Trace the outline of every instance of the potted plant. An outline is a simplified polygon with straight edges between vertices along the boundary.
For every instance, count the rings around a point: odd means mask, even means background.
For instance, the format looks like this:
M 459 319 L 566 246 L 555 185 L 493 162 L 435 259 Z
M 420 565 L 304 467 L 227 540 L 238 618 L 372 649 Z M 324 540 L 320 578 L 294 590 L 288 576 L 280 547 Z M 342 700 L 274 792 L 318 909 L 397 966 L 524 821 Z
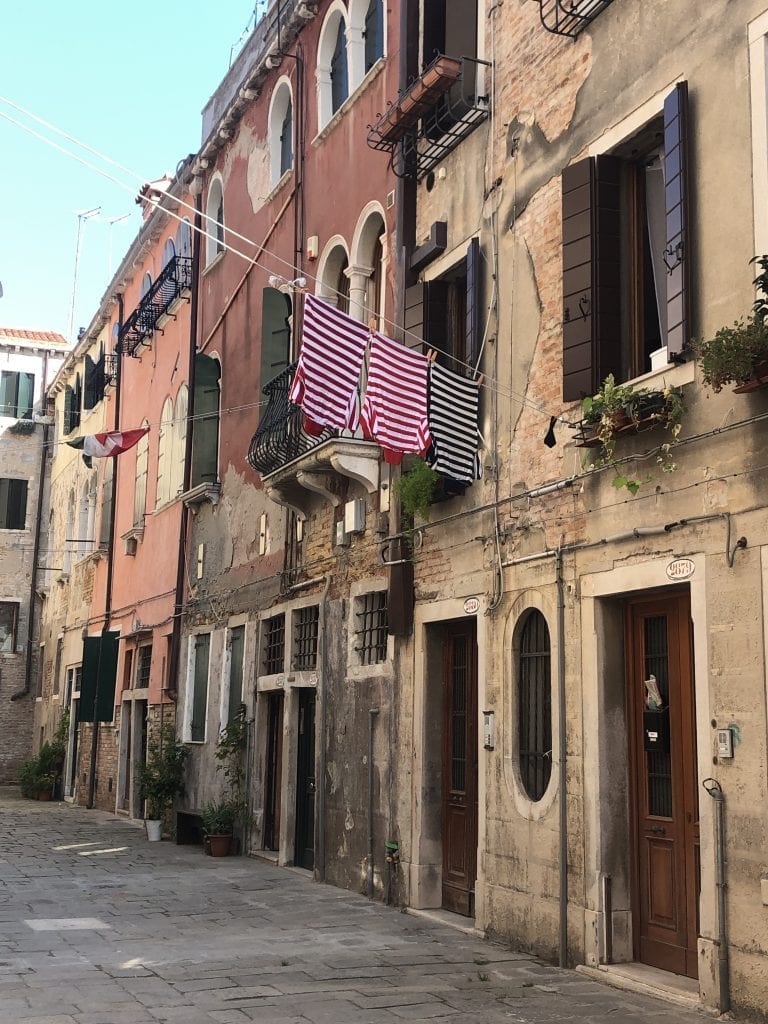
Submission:
M 671 440 L 661 445 L 657 457 L 657 462 L 665 472 L 673 471 L 676 467 L 671 457 L 671 450 L 679 436 L 685 408 L 680 387 L 667 386 L 660 390 L 634 387 L 628 384 L 617 384 L 611 373 L 595 395 L 585 397 L 582 402 L 582 420 L 579 426 L 578 446 L 599 449 L 599 453 L 588 465 L 595 467 L 611 465 L 616 471 L 612 486 L 617 488 L 626 487 L 633 495 L 639 489 L 642 481 L 626 475 L 619 467 L 616 452 L 617 437 L 660 427 L 671 435 Z
M 235 800 L 225 799 L 220 801 L 206 803 L 201 810 L 201 814 L 207 852 L 214 857 L 228 856 L 231 851 L 235 824 L 240 815 L 240 808 Z
M 423 518 L 427 517 L 431 505 L 437 493 L 441 477 L 423 459 L 415 459 L 411 468 L 404 472 L 394 484 L 394 491 L 399 497 L 405 518 L 412 524 L 417 515 Z
M 176 737 L 174 725 L 169 722 L 163 724 L 150 740 L 148 744 L 146 763 L 138 765 L 139 782 L 142 798 L 146 800 L 146 820 L 147 836 L 150 841 L 159 841 L 161 837 L 163 819 L 176 797 L 183 793 L 185 764 L 189 751 Z
M 752 260 L 761 267 L 761 272 L 753 281 L 758 291 L 758 296 L 753 305 L 751 314 L 719 329 L 712 338 L 693 342 L 693 348 L 705 384 L 717 392 L 727 385 L 734 384 L 736 393 L 747 393 L 768 385 L 768 254 Z

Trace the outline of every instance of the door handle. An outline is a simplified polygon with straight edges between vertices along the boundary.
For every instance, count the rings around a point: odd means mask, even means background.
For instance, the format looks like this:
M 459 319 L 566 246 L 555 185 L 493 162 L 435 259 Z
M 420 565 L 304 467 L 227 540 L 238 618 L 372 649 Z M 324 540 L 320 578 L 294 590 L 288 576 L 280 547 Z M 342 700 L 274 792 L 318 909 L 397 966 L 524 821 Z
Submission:
M 650 826 L 645 828 L 646 832 L 662 835 L 666 834 L 666 827 L 662 826 Z

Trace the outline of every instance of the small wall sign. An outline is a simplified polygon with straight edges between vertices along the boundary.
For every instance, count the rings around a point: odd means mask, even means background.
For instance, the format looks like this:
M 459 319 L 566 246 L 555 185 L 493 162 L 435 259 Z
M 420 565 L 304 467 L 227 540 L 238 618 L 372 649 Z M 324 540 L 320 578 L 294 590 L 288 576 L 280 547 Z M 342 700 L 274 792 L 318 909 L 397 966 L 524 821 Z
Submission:
M 465 613 L 469 615 L 477 613 L 480 607 L 480 602 L 478 598 L 474 597 L 470 597 L 465 600 L 463 606 Z
M 666 568 L 666 575 L 671 580 L 677 581 L 689 579 L 694 575 L 695 569 L 695 564 L 690 558 L 678 558 L 670 562 Z

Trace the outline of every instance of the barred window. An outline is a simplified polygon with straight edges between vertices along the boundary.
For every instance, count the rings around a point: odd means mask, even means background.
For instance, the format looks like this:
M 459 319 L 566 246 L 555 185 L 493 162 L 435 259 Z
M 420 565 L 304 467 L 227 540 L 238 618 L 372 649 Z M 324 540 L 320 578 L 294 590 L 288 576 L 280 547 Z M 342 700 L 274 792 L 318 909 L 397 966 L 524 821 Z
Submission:
M 527 615 L 520 635 L 518 692 L 519 740 L 520 771 L 524 789 L 531 800 L 538 801 L 543 797 L 550 779 L 552 762 L 551 679 L 551 659 L 549 631 L 543 615 L 533 608 Z
M 149 685 L 152 654 L 152 644 L 141 646 L 138 650 L 138 654 L 135 683 L 135 688 L 147 688 Z
M 293 668 L 300 670 L 313 670 L 316 666 L 317 660 L 319 617 L 319 605 L 298 608 L 294 614 L 294 627 Z
M 387 651 L 388 620 L 387 611 L 387 593 L 383 591 L 368 593 L 356 601 L 356 613 L 355 633 L 357 640 L 355 649 L 359 658 L 359 664 L 366 665 L 380 663 L 386 661 Z
M 264 621 L 264 645 L 263 668 L 264 674 L 270 675 L 284 671 L 285 647 L 285 614 L 280 614 Z

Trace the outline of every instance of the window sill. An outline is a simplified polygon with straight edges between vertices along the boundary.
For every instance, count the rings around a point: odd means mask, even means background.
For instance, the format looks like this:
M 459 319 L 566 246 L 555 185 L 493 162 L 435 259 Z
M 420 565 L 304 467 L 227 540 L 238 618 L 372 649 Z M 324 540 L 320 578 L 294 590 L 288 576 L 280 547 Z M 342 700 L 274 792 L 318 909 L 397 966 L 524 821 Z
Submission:
M 293 166 L 285 171 L 265 198 L 264 203 L 267 204 L 273 201 L 286 186 L 293 176 L 294 170 Z
M 387 57 L 382 55 L 371 68 L 356 88 L 347 98 L 326 124 L 320 130 L 310 144 L 314 147 L 323 142 L 356 102 L 379 76 L 387 64 Z
M 221 486 L 219 482 L 213 483 L 203 482 L 181 495 L 180 496 L 186 507 L 195 512 L 199 506 L 209 501 L 214 508 L 218 503 L 220 498 Z
M 213 269 L 221 263 L 227 251 L 226 248 L 220 250 L 212 260 L 208 262 L 202 271 L 202 275 L 203 277 L 207 276 L 209 272 L 213 271 Z
M 645 374 L 634 378 L 624 383 L 639 387 L 660 388 L 667 385 L 674 386 L 681 386 L 692 383 L 695 378 L 695 361 L 691 359 L 683 363 L 668 363 L 662 366 L 658 366 Z

